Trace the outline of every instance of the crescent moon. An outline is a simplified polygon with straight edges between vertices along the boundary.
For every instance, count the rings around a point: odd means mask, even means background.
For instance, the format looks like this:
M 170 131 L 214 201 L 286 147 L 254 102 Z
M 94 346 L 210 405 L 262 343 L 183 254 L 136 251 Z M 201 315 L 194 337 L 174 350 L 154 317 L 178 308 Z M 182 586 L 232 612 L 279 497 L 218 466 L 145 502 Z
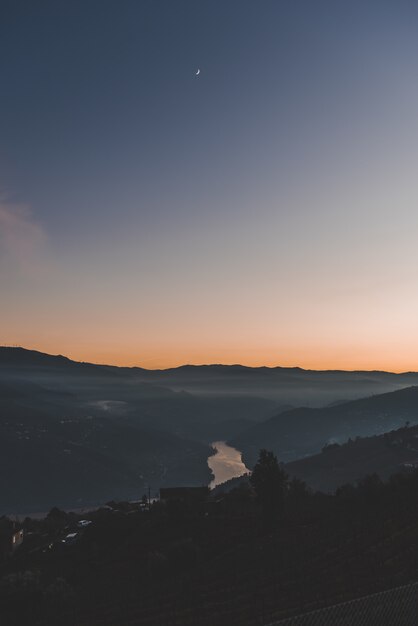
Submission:
M 200 73 L 200 70 L 199 68 L 195 74 L 197 77 Z

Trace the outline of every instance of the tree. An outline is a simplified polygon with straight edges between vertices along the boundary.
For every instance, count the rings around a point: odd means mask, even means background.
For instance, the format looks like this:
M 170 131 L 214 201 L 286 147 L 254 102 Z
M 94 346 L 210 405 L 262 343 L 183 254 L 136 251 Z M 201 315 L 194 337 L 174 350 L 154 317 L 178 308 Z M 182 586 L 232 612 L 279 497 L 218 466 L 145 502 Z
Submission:
M 297 501 L 301 501 L 311 496 L 312 492 L 304 481 L 296 477 L 293 477 L 288 486 L 288 495 L 290 500 Z
M 288 476 L 279 463 L 277 458 L 272 451 L 260 450 L 259 458 L 254 468 L 250 478 L 251 485 L 256 493 L 262 512 L 264 520 L 267 525 L 272 525 L 284 516 L 284 511 L 285 497 L 288 487 Z
M 377 496 L 381 492 L 383 487 L 383 483 L 379 475 L 373 473 L 365 476 L 361 479 L 357 481 L 357 487 L 358 491 L 368 499 Z

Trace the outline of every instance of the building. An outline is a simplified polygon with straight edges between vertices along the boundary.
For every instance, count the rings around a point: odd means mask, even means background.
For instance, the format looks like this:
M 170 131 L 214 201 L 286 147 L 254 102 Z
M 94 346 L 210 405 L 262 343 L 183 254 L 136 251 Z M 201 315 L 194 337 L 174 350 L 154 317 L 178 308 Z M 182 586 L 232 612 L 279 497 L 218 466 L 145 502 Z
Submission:
M 73 545 L 77 542 L 78 538 L 78 534 L 77 532 L 74 532 L 67 534 L 65 538 L 61 541 L 66 545 Z
M 24 533 L 23 528 L 18 529 L 20 530 L 15 530 L 12 532 L 11 539 L 12 552 L 16 549 L 23 543 Z
M 0 562 L 11 556 L 18 547 L 23 543 L 24 537 L 24 533 L 23 529 L 20 525 L 5 518 L 0 520 Z

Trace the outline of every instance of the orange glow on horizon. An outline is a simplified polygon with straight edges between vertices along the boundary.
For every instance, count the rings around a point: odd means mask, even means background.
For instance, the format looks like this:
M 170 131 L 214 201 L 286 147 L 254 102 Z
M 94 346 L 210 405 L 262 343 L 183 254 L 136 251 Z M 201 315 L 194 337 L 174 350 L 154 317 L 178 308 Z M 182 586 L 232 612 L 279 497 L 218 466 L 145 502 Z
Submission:
M 209 350 L 205 351 L 197 349 L 186 352 L 159 352 L 151 357 L 149 351 L 141 357 L 138 352 L 133 352 L 128 350 L 98 349 L 81 347 L 77 349 L 70 347 L 66 350 L 59 349 L 49 341 L 43 344 L 21 345 L 25 348 L 55 355 L 60 354 L 74 361 L 85 362 L 103 365 L 112 365 L 120 367 L 138 367 L 151 370 L 175 368 L 185 365 L 240 365 L 250 367 L 266 367 L 273 368 L 277 367 L 292 368 L 297 367 L 307 370 L 318 370 L 371 371 L 376 370 L 397 373 L 413 371 L 418 371 L 418 358 L 409 358 L 401 354 L 389 354 L 383 350 L 381 354 L 373 357 L 366 353 L 353 353 L 339 354 L 335 351 L 324 351 L 321 356 L 307 349 L 303 355 L 298 350 L 282 352 L 280 356 L 275 358 L 271 352 L 259 350 L 229 350 L 223 351 Z

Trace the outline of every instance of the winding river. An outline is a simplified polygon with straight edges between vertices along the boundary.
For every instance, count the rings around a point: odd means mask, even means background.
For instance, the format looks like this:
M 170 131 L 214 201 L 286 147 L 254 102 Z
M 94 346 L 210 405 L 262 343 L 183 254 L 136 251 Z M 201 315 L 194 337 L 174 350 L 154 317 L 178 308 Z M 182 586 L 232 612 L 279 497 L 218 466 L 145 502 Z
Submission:
M 228 480 L 241 476 L 249 471 L 242 460 L 240 451 L 228 445 L 223 441 L 212 442 L 211 446 L 216 449 L 216 453 L 208 458 L 208 464 L 214 475 L 214 478 L 209 486 L 211 490 L 218 485 Z

